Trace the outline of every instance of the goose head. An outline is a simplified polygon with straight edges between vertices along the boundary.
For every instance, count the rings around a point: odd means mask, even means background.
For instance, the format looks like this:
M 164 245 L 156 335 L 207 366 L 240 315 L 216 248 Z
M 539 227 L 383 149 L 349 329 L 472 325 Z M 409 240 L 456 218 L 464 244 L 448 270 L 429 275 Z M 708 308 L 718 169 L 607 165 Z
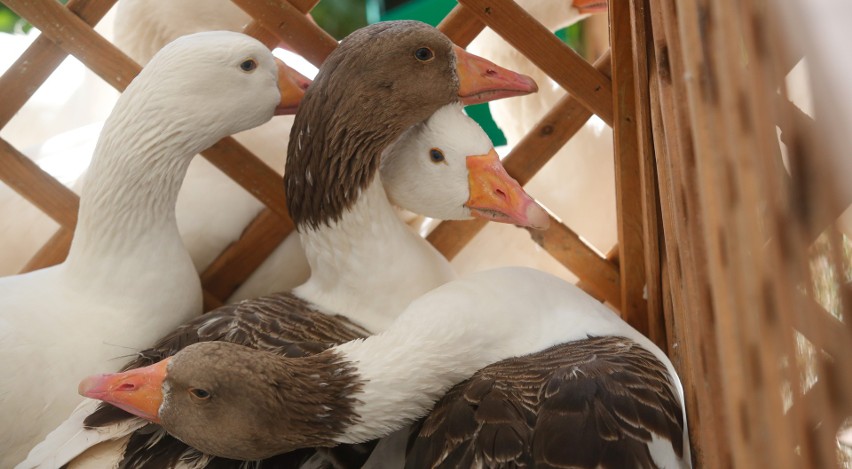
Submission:
M 262 43 L 246 35 L 224 31 L 198 33 L 181 37 L 165 46 L 149 63 L 130 85 L 117 106 L 135 108 L 134 118 L 143 118 L 147 115 L 167 116 L 175 127 L 190 127 L 206 135 L 205 142 L 208 146 L 221 138 L 262 124 L 277 114 L 294 113 L 305 92 L 305 82 L 297 73 L 273 57 Z
M 354 422 L 352 394 L 361 386 L 350 364 L 343 361 L 340 355 L 330 350 L 306 358 L 288 359 L 273 354 L 226 342 L 204 342 L 188 346 L 173 356 L 153 365 L 124 372 L 92 376 L 81 381 L 78 389 L 81 395 L 107 402 L 160 426 L 173 436 L 205 453 L 233 459 L 261 459 L 302 447 L 335 445 L 332 438 Z
M 462 220 L 474 217 L 542 229 L 549 225 L 549 216 L 504 169 L 487 135 L 475 122 L 464 114 L 460 104 L 451 104 L 440 109 L 427 120 L 408 129 L 383 157 L 381 173 L 387 195 L 392 202 L 411 211 L 434 218 L 446 220 Z
M 504 69 L 457 47 L 437 29 L 417 21 L 392 21 L 367 26 L 348 35 L 325 60 L 301 104 L 291 131 L 285 175 L 288 208 L 297 226 L 315 227 L 337 220 L 354 203 L 361 191 L 369 185 L 379 168 L 380 154 L 408 128 L 426 119 L 443 106 L 460 101 L 467 104 L 505 97 L 522 95 L 538 90 L 532 78 Z M 305 174 L 313 175 L 311 181 L 305 181 Z

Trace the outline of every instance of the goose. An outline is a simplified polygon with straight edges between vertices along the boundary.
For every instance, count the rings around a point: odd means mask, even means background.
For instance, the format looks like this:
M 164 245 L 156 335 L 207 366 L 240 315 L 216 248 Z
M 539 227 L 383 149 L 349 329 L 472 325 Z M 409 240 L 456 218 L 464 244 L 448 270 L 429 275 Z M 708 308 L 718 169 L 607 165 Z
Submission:
M 291 292 L 279 294 L 328 315 L 341 315 L 370 333 L 385 329 L 412 299 L 456 277 L 445 258 L 397 218 L 378 175 L 380 157 L 390 144 L 405 133 L 407 150 L 428 159 L 427 169 L 449 169 L 452 182 L 435 188 L 416 180 L 394 192 L 400 200 L 430 199 L 428 206 L 415 206 L 433 216 L 464 219 L 474 216 L 534 227 L 546 227 L 548 216 L 503 170 L 489 140 L 476 125 L 465 118 L 456 102 L 476 102 L 535 91 L 535 82 L 458 49 L 440 32 L 417 21 L 379 23 L 352 33 L 327 59 L 301 104 L 290 139 L 285 177 L 287 202 L 311 266 L 311 279 Z M 32 453 L 22 467 L 31 467 L 48 457 L 56 464 L 54 449 L 78 453 L 60 456 L 71 459 L 100 439 L 97 432 L 80 432 L 77 416 L 88 411 L 76 412 Z M 188 329 L 210 330 L 208 320 L 217 311 L 231 317 L 227 306 L 188 324 Z M 451 130 L 461 135 L 437 146 L 430 135 Z M 227 337 L 240 326 L 225 324 L 226 331 L 213 337 Z M 236 304 L 243 308 L 265 303 L 262 298 Z M 63 440 L 68 435 L 85 440 L 79 447 Z M 257 333 L 233 333 L 248 340 L 260 340 Z M 389 164 L 389 171 L 404 175 L 401 165 Z M 287 313 L 287 305 L 271 310 L 273 316 Z M 471 157 L 458 159 L 446 160 L 447 153 Z M 405 199 L 405 192 L 421 191 L 421 195 Z M 175 340 L 183 344 L 185 334 L 178 332 Z M 170 351 L 169 345 L 154 347 Z M 113 439 L 107 431 L 103 439 Z
M 263 204 L 204 158 L 192 158 L 177 199 L 176 214 L 179 232 L 198 271 L 203 272 L 228 245 L 238 239 L 246 227 L 263 208 Z M 198 32 L 216 30 L 240 31 L 251 21 L 251 17 L 229 0 L 123 0 L 117 3 L 114 28 L 116 46 L 141 65 L 147 64 L 158 50 L 178 37 Z M 12 213 L 18 216 L 0 218 L 0 238 L 4 241 L 0 252 L 0 275 L 18 272 L 56 230 L 57 225 L 6 186 L 0 186 L 0 213 Z M 279 173 L 283 173 L 284 152 L 293 116 L 275 118 L 260 126 L 240 132 L 233 137 Z M 305 257 L 298 249 L 289 256 L 289 268 L 276 271 L 277 282 L 285 284 L 288 290 L 304 282 L 309 272 Z M 77 129 L 67 134 L 83 149 L 94 146 L 98 132 Z M 310 81 L 292 69 L 287 73 L 305 89 Z M 26 151 L 35 161 L 46 157 L 46 151 L 34 152 Z M 82 178 L 71 178 L 67 183 L 78 191 Z M 299 246 L 297 237 L 286 246 Z M 265 288 L 263 293 L 273 293 L 271 289 Z
M 594 116 L 580 130 L 525 186 L 531 192 L 537 194 L 538 200 L 594 247 L 605 254 L 617 241 L 615 195 L 615 179 L 611 128 Z M 532 77 L 541 86 L 538 94 L 488 103 L 492 116 L 505 135 L 510 146 L 518 143 L 566 92 L 561 87 L 494 31 L 487 28 L 467 47 L 471 52 Z M 547 271 L 573 281 L 573 274 L 530 240 L 526 232 L 506 226 L 490 224 L 452 260 L 452 265 L 461 274 L 506 265 L 524 265 Z M 575 23 L 593 14 L 607 13 L 607 0 L 515 0 L 518 4 L 550 31 L 555 31 Z
M 201 312 L 201 290 L 198 276 L 178 235 L 174 217 L 175 199 L 191 156 L 225 136 L 265 122 L 276 112 L 293 112 L 304 91 L 292 83 L 262 43 L 238 33 L 218 32 L 188 36 L 172 43 L 133 80 L 105 124 L 81 198 L 77 229 L 67 260 L 58 266 L 0 279 L 0 372 L 16 378 L 4 382 L 0 396 L 0 409 L 7 415 L 19 415 L 20 423 L 0 428 L 0 443 L 4 449 L 0 466 L 7 467 L 23 458 L 30 446 L 38 441 L 80 402 L 66 389 L 88 370 L 120 367 L 115 357 L 137 350 Z M 37 368 L 25 365 L 24 358 L 40 364 Z
M 326 447 L 370 441 L 424 416 L 439 398 L 438 404 L 415 429 L 406 465 L 411 468 L 458 467 L 571 467 L 586 468 L 659 467 L 690 467 L 682 387 L 672 364 L 660 349 L 603 305 L 571 284 L 547 273 L 523 267 L 508 267 L 474 274 L 443 285 L 413 301 L 386 331 L 300 355 L 285 352 L 292 348 L 309 349 L 301 343 L 284 341 L 263 351 L 227 342 L 199 342 L 148 366 L 114 374 L 89 376 L 79 383 L 79 393 L 103 400 L 159 425 L 180 440 L 210 454 L 233 459 L 254 460 L 315 446 Z

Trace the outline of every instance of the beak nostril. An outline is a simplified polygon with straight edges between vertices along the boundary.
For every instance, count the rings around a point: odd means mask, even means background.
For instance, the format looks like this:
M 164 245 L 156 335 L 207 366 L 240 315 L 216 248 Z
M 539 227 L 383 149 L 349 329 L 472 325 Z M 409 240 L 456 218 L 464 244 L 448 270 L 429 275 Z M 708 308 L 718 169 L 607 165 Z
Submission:
M 117 391 L 131 391 L 136 389 L 136 385 L 135 385 L 131 383 L 124 383 L 117 387 Z
M 491 68 L 487 69 L 486 74 L 489 76 L 493 76 L 497 74 L 497 72 L 493 69 L 489 69 Z
M 509 199 L 508 198 L 506 193 L 501 189 L 495 189 L 496 194 L 501 198 L 505 200 Z

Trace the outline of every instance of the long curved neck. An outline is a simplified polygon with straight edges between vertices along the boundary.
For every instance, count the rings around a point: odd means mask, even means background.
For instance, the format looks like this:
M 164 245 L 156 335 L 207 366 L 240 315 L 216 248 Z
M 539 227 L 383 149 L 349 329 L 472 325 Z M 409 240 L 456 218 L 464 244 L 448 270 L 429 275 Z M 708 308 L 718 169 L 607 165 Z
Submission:
M 373 332 L 384 330 L 412 299 L 455 277 L 446 259 L 424 240 L 409 229 L 399 218 L 388 200 L 380 179 L 376 177 L 370 185 L 360 193 L 354 204 L 336 221 L 314 228 L 300 228 L 302 243 L 311 268 L 311 276 L 305 284 L 295 289 L 294 293 L 330 313 L 342 314 Z
M 179 255 L 186 255 L 178 233 L 175 217 L 175 205 L 178 193 L 192 156 L 210 144 L 213 139 L 191 134 L 193 126 L 169 116 L 155 106 L 149 107 L 142 106 L 136 113 L 124 112 L 133 107 L 131 102 L 125 101 L 120 103 L 105 125 L 82 190 L 78 222 L 66 265 L 76 270 L 98 263 L 98 259 L 125 258 L 154 261 Z

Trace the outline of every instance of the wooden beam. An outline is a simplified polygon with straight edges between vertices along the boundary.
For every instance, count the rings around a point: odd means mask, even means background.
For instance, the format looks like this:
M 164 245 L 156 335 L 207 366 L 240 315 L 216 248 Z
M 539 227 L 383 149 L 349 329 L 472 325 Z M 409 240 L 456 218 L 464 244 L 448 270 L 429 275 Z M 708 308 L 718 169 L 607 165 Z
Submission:
M 477 17 L 473 11 L 459 3 L 441 22 L 437 27 L 441 31 L 451 39 L 454 43 L 465 49 L 485 27 L 485 24 Z
M 73 237 L 74 228 L 60 227 L 54 234 L 25 265 L 19 273 L 24 273 L 52 266 L 63 262 L 67 257 Z
M 613 122 L 613 105 L 612 84 L 606 76 L 598 71 L 558 38 L 511 0 L 460 0 L 460 3 L 471 9 L 482 21 L 522 53 L 585 106 L 611 126 Z
M 613 132 L 616 182 L 616 199 L 618 219 L 618 234 L 620 250 L 621 295 L 622 299 L 621 312 L 627 323 L 648 336 L 649 328 L 647 306 L 644 296 L 645 284 L 645 262 L 643 234 L 643 215 L 642 169 L 638 137 L 637 118 L 636 86 L 633 67 L 634 55 L 632 36 L 630 2 L 609 2 L 610 16 L 610 27 L 613 61 L 612 71 L 613 99 L 615 103 Z
M 0 179 L 62 226 L 73 229 L 76 223 L 79 198 L 75 193 L 66 187 L 17 150 L 4 139 L 0 139 Z
M 330 35 L 305 16 L 306 11 L 301 10 L 289 2 L 285 1 L 275 2 L 261 2 L 249 0 L 232 0 L 235 4 L 252 16 L 258 22 L 314 65 L 319 67 L 325 59 L 337 46 L 337 41 Z M 302 2 L 300 6 L 308 6 L 309 2 Z
M 293 230 L 292 222 L 288 224 L 282 223 L 280 218 L 270 210 L 266 209 L 261 212 L 246 228 L 240 238 L 223 251 L 205 270 L 201 275 L 202 286 L 214 296 L 224 301 L 257 269 L 275 249 Z
M 11 119 L 23 106 L 61 63 L 66 58 L 68 54 L 45 35 L 40 35 L 27 49 L 6 71 L 0 78 L 0 109 L 0 128 L 5 127 Z M 66 6 L 72 13 L 80 17 L 86 24 L 96 25 L 114 4 L 117 0 L 70 0 Z

